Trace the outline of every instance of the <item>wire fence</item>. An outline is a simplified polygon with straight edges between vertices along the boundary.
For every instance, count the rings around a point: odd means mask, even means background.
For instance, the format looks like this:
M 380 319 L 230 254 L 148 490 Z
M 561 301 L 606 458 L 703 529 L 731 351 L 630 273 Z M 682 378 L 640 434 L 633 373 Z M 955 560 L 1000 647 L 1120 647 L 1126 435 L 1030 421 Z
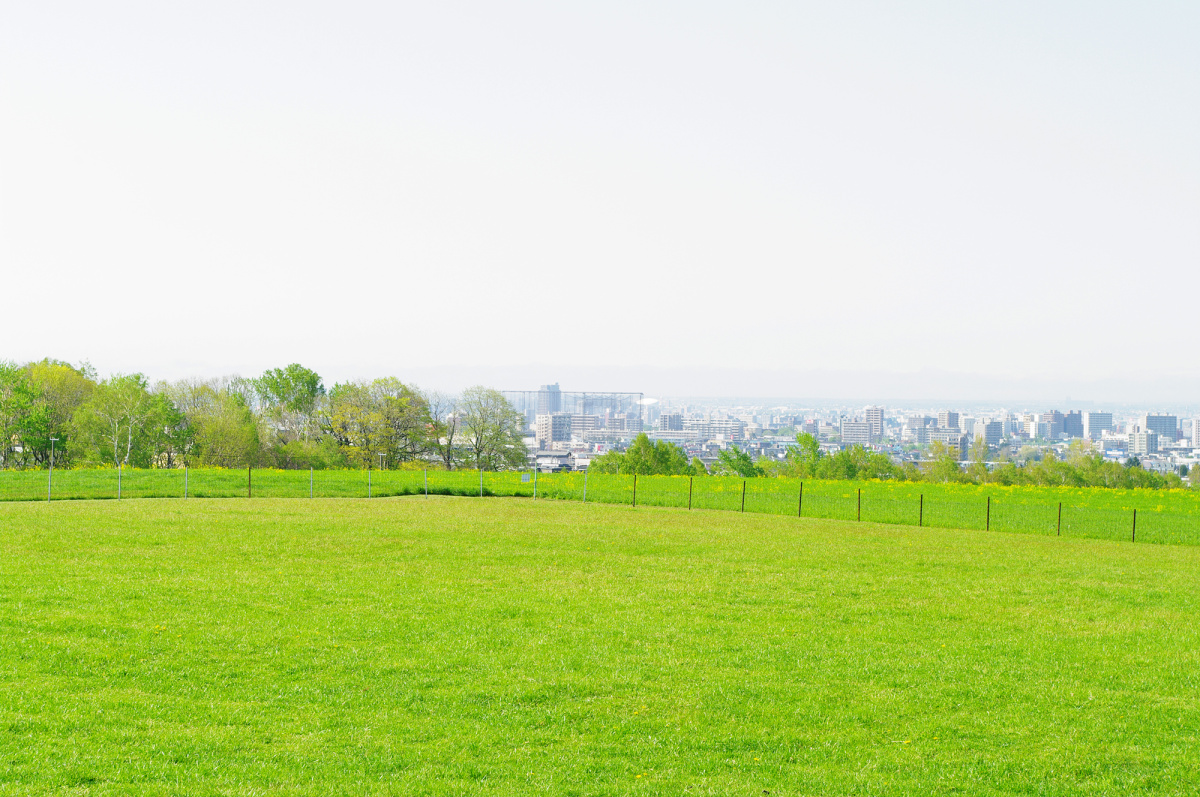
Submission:
M 506 496 L 698 510 L 716 510 L 952 529 L 971 529 L 1176 544 L 1200 544 L 1200 501 L 1190 495 L 1165 499 L 1160 491 L 1139 491 L 1096 499 L 1094 492 L 1063 490 L 1060 501 L 1047 501 L 1044 494 L 1011 492 L 967 498 L 938 492 L 937 486 L 905 483 L 811 481 L 777 478 L 597 475 L 582 473 L 556 473 L 419 470 L 328 471 L 201 469 L 117 469 L 0 472 L 0 501 L 172 498 L 377 498 L 411 495 Z

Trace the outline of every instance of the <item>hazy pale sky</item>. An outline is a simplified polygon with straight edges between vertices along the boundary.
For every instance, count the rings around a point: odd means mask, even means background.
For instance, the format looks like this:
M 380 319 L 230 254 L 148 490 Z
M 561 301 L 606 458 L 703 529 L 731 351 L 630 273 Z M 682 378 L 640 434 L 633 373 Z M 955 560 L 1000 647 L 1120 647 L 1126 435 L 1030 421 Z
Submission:
M 38 2 L 6 4 L 0 35 L 0 359 L 88 359 L 102 372 L 143 370 L 152 378 L 256 372 L 298 360 L 333 380 L 389 374 L 444 388 L 482 381 L 510 388 L 569 378 L 568 388 L 813 396 L 921 391 L 927 373 L 930 396 L 1043 389 L 1055 395 L 1183 398 L 1200 386 L 1200 4 L 1192 2 L 686 3 Z

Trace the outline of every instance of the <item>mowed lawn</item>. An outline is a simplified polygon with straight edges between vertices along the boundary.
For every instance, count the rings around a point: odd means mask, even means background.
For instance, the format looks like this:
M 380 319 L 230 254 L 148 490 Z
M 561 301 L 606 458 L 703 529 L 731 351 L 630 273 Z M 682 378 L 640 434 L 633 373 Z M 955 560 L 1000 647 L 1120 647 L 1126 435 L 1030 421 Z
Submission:
M 1200 782 L 1200 548 L 663 509 L 503 499 L 411 498 L 369 500 L 171 500 L 0 505 L 0 794 L 649 794 L 780 795 L 1195 794 Z

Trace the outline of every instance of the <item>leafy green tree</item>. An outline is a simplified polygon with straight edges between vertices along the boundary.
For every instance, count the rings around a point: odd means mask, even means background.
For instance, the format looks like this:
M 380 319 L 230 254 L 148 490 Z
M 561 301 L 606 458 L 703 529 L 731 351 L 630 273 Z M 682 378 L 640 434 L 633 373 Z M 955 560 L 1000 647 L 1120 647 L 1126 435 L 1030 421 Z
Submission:
M 461 461 L 461 420 L 457 397 L 442 392 L 429 392 L 424 395 L 429 421 L 428 442 L 429 450 L 433 452 L 446 470 L 452 470 Z
M 709 475 L 706 467 L 703 461 L 698 457 L 693 457 L 691 464 L 691 473 L 688 475 L 699 476 L 705 476 Z
M 169 396 L 163 393 L 156 392 L 152 396 L 152 405 L 146 425 L 148 443 L 151 453 L 151 461 L 156 467 L 173 468 L 190 465 L 196 442 L 196 430 L 182 411 L 174 405 Z
M 504 397 L 499 391 L 481 386 L 475 386 L 464 391 L 460 403 L 460 419 L 464 450 L 471 467 L 476 469 L 491 470 L 518 469 L 527 462 L 527 450 L 523 440 L 524 418 Z
M 322 429 L 335 440 L 348 462 L 355 467 L 368 467 L 374 462 L 380 452 L 386 453 L 386 431 L 382 408 L 376 400 L 367 382 L 353 382 L 334 385 L 329 394 L 329 400 L 322 422 Z
M 289 453 L 309 446 L 288 446 L 295 441 L 310 442 L 318 433 L 317 413 L 326 393 L 321 377 L 314 371 L 295 363 L 285 367 L 268 370 L 251 382 L 264 423 L 264 442 L 273 450 L 272 455 L 276 460 L 289 461 Z
M 689 464 L 684 451 L 678 446 L 666 441 L 651 441 L 645 433 L 641 433 L 633 441 L 627 450 L 623 452 L 611 451 L 592 461 L 588 469 L 598 473 L 650 475 L 695 475 L 694 464 Z M 708 475 L 701 462 L 700 465 L 702 473 Z
M 816 476 L 821 455 L 819 440 L 811 434 L 805 432 L 801 432 L 796 435 L 797 445 L 788 447 L 786 458 L 780 471 L 786 475 L 803 478 Z
M 13 363 L 0 361 L 0 467 L 13 467 L 23 464 L 21 440 L 29 422 L 29 416 L 33 409 L 37 394 L 36 389 L 31 385 L 26 371 Z
M 970 447 L 970 464 L 968 468 L 968 475 L 970 480 L 976 483 L 985 483 L 989 477 L 989 472 L 986 464 L 989 456 L 990 450 L 985 438 L 981 436 L 976 436 Z
M 426 399 L 419 391 L 395 378 L 376 379 L 371 384 L 371 392 L 378 405 L 384 428 L 385 466 L 392 466 L 419 458 L 429 450 L 432 430 L 432 421 Z
M 930 446 L 930 456 L 926 472 L 926 478 L 932 482 L 958 482 L 964 479 L 958 464 L 959 449 L 940 441 L 934 441 Z
M 51 438 L 55 438 L 54 453 L 57 466 L 70 466 L 73 449 L 71 422 L 75 412 L 87 399 L 96 385 L 94 370 L 86 364 L 78 368 L 61 361 L 47 359 L 26 365 L 29 382 L 36 396 L 22 444 L 28 456 L 34 464 L 43 465 L 50 459 Z
M 99 383 L 72 417 L 72 430 L 83 457 L 94 462 L 108 462 L 115 466 L 149 464 L 149 451 L 142 446 L 147 438 L 146 425 L 154 404 L 145 378 L 142 374 L 114 375 Z
M 202 403 L 188 420 L 194 425 L 194 448 L 197 461 L 203 466 L 237 468 L 259 464 L 261 450 L 258 424 L 242 392 L 210 387 L 203 390 Z
M 244 380 L 233 378 L 221 380 L 184 380 L 173 383 L 158 383 L 154 394 L 163 396 L 183 418 L 174 417 L 160 405 L 163 432 L 156 442 L 160 460 L 173 466 L 194 464 L 217 467 L 244 467 L 248 465 L 278 464 L 265 456 L 258 421 L 250 407 Z
M 714 468 L 715 472 L 722 475 L 735 475 L 747 478 L 763 475 L 763 471 L 752 459 L 750 455 L 735 446 L 719 451 Z
M 330 391 L 322 422 L 323 429 L 335 439 L 349 463 L 361 467 L 379 466 L 381 457 L 385 466 L 391 466 L 420 457 L 428 450 L 431 431 L 431 420 L 425 399 L 419 392 L 395 378 L 383 378 L 372 381 L 338 384 Z
M 326 393 L 321 377 L 315 372 L 298 364 L 294 363 L 282 368 L 269 369 L 252 382 L 259 396 L 267 406 L 283 411 L 311 415 L 316 409 L 318 400 Z

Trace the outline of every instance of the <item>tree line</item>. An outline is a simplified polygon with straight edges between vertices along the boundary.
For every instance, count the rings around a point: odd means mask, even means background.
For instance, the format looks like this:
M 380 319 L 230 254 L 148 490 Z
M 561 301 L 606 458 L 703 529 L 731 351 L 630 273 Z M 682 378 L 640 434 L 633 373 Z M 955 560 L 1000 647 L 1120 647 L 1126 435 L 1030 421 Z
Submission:
M 690 463 L 681 447 L 666 441 L 651 442 L 645 434 L 639 436 L 625 452 L 610 452 L 592 461 L 591 470 L 598 472 L 647 475 L 730 475 L 743 477 L 772 476 L 837 480 L 884 480 L 979 484 L 1163 489 L 1187 486 L 1179 474 L 1171 472 L 1165 474 L 1143 469 L 1135 457 L 1123 464 L 1109 461 L 1083 441 L 1073 441 L 1062 459 L 1049 452 L 1041 460 L 1019 464 L 1007 461 L 991 468 L 987 464 L 989 449 L 982 437 L 973 443 L 966 466 L 959 461 L 958 449 L 937 441 L 931 445 L 927 461 L 896 464 L 890 456 L 855 445 L 830 454 L 821 450 L 817 437 L 801 432 L 782 460 L 762 457 L 757 460 L 734 446 L 721 451 L 710 469 L 696 457 Z M 1192 486 L 1200 487 L 1200 468 L 1189 473 Z
M 53 453 L 55 466 L 210 467 L 344 468 L 349 467 L 399 468 L 434 462 L 448 469 L 463 467 L 497 470 L 522 467 L 528 459 L 523 439 L 524 418 L 496 390 L 477 385 L 457 395 L 421 390 L 394 377 L 334 384 L 328 391 L 317 373 L 296 363 L 269 370 L 255 378 L 191 379 L 150 384 L 143 374 L 118 374 L 100 379 L 93 368 L 48 359 L 23 365 L 0 361 L 0 468 L 46 468 Z

